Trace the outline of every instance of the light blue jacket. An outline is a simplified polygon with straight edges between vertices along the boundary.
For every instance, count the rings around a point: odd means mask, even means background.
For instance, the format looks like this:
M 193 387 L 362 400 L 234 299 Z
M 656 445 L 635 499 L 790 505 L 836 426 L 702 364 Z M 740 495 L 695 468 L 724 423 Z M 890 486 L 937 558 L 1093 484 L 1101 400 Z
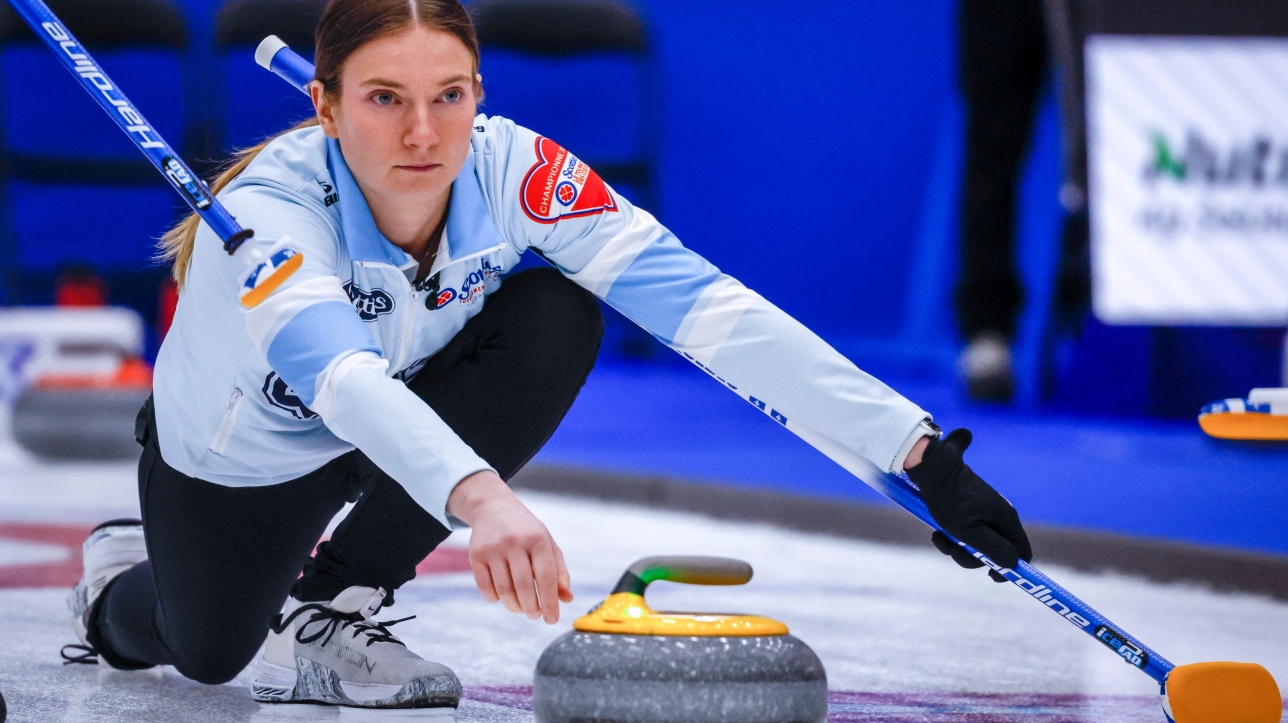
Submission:
M 503 118 L 478 116 L 465 166 L 454 181 L 446 227 L 431 277 L 438 275 L 438 290 L 414 286 L 416 262 L 381 235 L 335 141 L 313 127 L 276 138 L 218 197 L 262 245 L 287 236 L 304 257 L 304 266 L 264 302 L 247 312 L 238 301 L 239 262 L 225 253 L 211 230 L 202 224 L 174 321 L 158 355 L 154 387 L 160 449 L 166 462 L 184 474 L 227 486 L 271 485 L 299 477 L 358 447 L 436 518 L 446 523 L 445 502 L 457 481 L 489 466 L 403 383 L 465 326 L 527 249 L 535 249 L 572 280 L 600 297 L 780 423 L 802 435 L 857 454 L 883 469 L 897 469 L 928 414 L 855 366 L 795 320 L 688 249 L 653 217 L 616 194 L 590 169 L 560 146 Z M 479 415 L 498 401 L 479 399 Z

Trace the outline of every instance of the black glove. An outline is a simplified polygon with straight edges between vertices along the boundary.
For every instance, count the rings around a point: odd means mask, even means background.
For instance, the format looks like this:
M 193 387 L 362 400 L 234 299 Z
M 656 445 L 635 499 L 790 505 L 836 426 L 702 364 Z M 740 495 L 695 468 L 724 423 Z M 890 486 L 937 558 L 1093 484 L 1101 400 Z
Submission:
M 920 463 L 907 471 L 908 477 L 920 488 L 922 497 L 935 521 L 949 534 L 974 548 L 999 565 L 1013 570 L 1021 559 L 1031 562 L 1033 555 L 1031 545 L 1015 510 L 1010 503 L 985 482 L 964 463 L 963 454 L 972 441 L 971 433 L 965 429 L 958 429 L 938 440 L 931 439 Z M 983 567 L 982 563 L 939 531 L 932 533 L 932 543 L 943 553 L 950 556 L 962 567 L 972 569 Z M 988 573 L 996 582 L 1007 581 L 991 569 Z

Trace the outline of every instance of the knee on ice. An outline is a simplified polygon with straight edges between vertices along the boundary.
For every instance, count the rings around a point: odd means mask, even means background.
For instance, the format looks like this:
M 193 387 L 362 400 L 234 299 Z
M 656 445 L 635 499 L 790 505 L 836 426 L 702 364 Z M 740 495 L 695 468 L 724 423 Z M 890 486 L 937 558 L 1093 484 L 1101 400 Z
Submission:
M 253 650 L 246 654 L 239 652 L 231 654 L 227 651 L 214 651 L 184 655 L 175 662 L 175 667 L 183 676 L 200 683 L 210 685 L 219 685 L 232 681 L 253 659 L 256 651 Z

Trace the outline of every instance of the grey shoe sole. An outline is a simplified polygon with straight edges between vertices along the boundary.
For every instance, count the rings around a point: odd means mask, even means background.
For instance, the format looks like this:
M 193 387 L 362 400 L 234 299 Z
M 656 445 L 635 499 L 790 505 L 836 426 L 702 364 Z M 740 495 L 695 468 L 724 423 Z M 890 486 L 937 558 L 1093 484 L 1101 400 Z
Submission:
M 312 703 L 375 711 L 408 710 L 429 711 L 438 708 L 453 715 L 459 703 L 460 691 L 459 683 L 454 677 L 449 681 L 432 677 L 417 678 L 400 687 L 389 685 L 375 685 L 365 686 L 343 683 L 336 671 L 297 655 L 295 659 L 296 667 L 294 671 L 261 662 L 259 673 L 252 685 L 252 695 L 256 701 L 267 704 L 300 703 Z M 288 678 L 293 673 L 294 679 L 293 685 Z

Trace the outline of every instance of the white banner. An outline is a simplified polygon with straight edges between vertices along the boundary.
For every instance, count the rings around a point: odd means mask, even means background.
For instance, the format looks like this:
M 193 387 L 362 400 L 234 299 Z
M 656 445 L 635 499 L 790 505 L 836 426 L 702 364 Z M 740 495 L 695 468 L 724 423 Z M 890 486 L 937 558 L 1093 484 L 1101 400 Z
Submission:
M 1094 312 L 1103 322 L 1114 324 L 1288 325 L 1288 39 L 1115 36 L 1092 36 L 1086 46 L 1089 181 Z

